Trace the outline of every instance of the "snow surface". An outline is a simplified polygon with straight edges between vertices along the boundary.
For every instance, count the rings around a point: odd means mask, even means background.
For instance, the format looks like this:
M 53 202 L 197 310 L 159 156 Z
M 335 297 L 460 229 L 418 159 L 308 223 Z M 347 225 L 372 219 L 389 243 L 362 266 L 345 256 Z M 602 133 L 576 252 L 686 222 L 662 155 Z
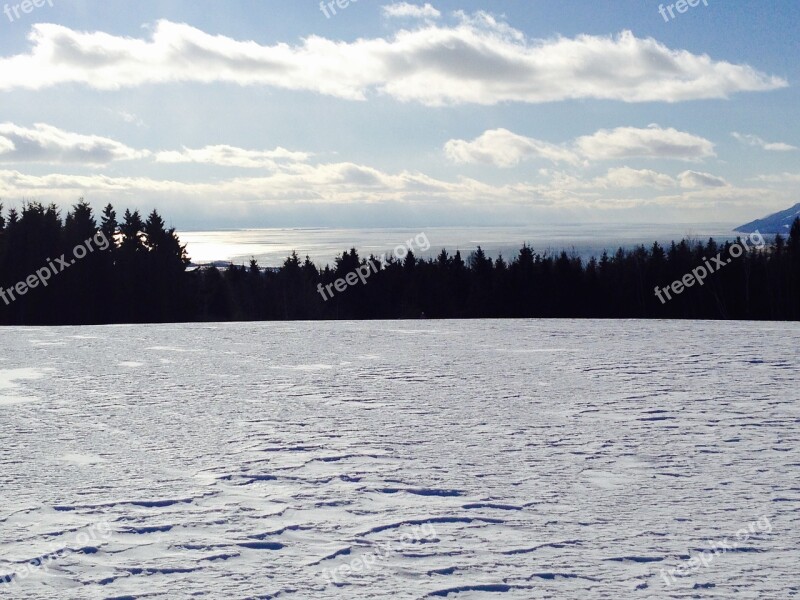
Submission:
M 0 579 L 0 597 L 21 598 L 499 598 L 787 598 L 800 591 L 800 490 L 798 353 L 800 325 L 774 323 L 594 321 L 418 321 L 414 322 L 288 323 L 0 329 Z M 680 573 L 668 586 L 660 572 L 687 565 L 688 559 L 727 539 L 731 549 Z M 25 565 L 59 550 L 42 568 Z M 751 530 L 743 543 L 730 542 L 748 524 Z M 770 529 L 752 529 L 761 519 Z

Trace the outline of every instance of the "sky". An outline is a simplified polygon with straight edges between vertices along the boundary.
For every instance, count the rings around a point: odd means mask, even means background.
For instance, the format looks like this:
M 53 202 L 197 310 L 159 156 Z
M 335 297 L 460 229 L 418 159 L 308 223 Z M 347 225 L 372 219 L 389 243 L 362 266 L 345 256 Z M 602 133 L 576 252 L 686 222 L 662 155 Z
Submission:
M 118 209 L 157 210 L 178 229 L 273 227 L 379 227 L 663 223 L 743 223 L 800 202 L 800 93 L 799 3 L 795 0 L 690 0 L 694 4 L 645 0 L 514 0 L 429 2 L 278 0 L 137 0 L 31 0 L 0 3 L 0 199 L 7 207 L 33 200 L 68 207 L 83 197 L 97 209 L 110 202 Z

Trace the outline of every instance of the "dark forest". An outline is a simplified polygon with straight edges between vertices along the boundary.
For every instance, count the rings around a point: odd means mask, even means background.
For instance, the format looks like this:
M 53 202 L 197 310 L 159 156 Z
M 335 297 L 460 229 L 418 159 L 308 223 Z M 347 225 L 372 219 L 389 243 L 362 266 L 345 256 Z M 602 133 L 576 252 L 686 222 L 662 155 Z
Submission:
M 280 268 L 262 269 L 254 260 L 247 266 L 193 268 L 174 229 L 169 229 L 155 210 L 145 218 L 127 209 L 119 218 L 111 204 L 97 218 L 88 204 L 80 201 L 62 218 L 57 207 L 28 202 L 21 210 L 0 211 L 0 325 L 76 325 L 122 323 L 269 320 L 460 318 L 631 318 L 793 320 L 800 319 L 800 220 L 795 221 L 788 237 L 778 236 L 763 248 L 750 246 L 739 256 L 730 252 L 736 242 L 700 242 L 684 240 L 663 247 L 658 244 L 619 250 L 585 261 L 567 252 L 541 254 L 525 244 L 515 256 L 489 259 L 480 247 L 466 256 L 443 249 L 435 258 L 421 259 L 410 253 L 401 261 L 392 257 L 365 282 L 352 285 L 325 301 L 317 291 L 378 258 L 360 256 L 354 248 L 341 254 L 332 265 L 321 267 L 292 253 Z M 708 274 L 704 281 L 660 301 L 655 291 L 683 278 L 714 257 L 725 267 Z

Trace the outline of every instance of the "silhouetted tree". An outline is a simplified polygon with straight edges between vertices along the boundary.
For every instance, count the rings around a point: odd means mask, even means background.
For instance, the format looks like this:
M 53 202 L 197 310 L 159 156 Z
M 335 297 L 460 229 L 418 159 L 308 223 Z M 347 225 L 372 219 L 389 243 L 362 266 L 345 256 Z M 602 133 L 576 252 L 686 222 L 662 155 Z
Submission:
M 509 262 L 501 256 L 492 261 L 479 245 L 465 263 L 459 250 L 452 256 L 444 249 L 434 258 L 422 260 L 409 251 L 399 259 L 361 258 L 354 247 L 336 257 L 333 264 L 319 268 L 306 256 L 303 262 L 294 251 L 278 269 L 260 267 L 254 258 L 247 266 L 189 268 L 189 258 L 174 229 L 168 227 L 155 209 L 143 221 L 138 211 L 126 210 L 120 223 L 112 204 L 103 209 L 98 226 L 90 206 L 82 199 L 61 218 L 57 206 L 26 201 L 19 210 L 0 211 L 0 282 L 9 301 L 0 301 L 0 324 L 53 324 L 274 319 L 307 319 L 436 318 L 556 317 L 583 318 L 800 319 L 800 219 L 794 222 L 787 238 L 779 236 L 766 248 L 752 248 L 738 256 L 731 251 L 741 242 L 677 241 L 664 248 L 659 244 L 623 249 L 584 261 L 572 251 L 537 253 L 526 243 Z M 725 264 L 707 275 L 702 285 L 687 286 L 679 295 L 670 287 L 699 267 L 708 267 L 712 262 Z M 32 278 L 39 271 L 56 263 L 61 265 L 44 283 Z M 334 290 L 340 279 L 348 283 L 324 300 L 318 289 Z M 665 296 L 663 303 L 654 290 Z

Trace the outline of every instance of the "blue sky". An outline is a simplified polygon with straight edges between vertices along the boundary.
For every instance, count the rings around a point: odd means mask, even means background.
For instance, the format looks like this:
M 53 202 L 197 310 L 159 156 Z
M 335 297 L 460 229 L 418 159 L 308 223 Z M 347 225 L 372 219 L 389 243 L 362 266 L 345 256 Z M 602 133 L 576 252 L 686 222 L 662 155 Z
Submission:
M 289 226 L 393 226 L 582 223 L 741 223 L 799 202 L 800 156 L 798 31 L 800 6 L 796 1 L 742 2 L 703 0 L 666 20 L 671 2 L 619 0 L 602 3 L 586 1 L 400 2 L 360 0 L 326 17 L 317 1 L 88 1 L 41 0 L 26 14 L 20 2 L 1 3 L 0 33 L 0 197 L 7 206 L 33 199 L 67 206 L 83 196 L 94 205 L 158 209 L 178 228 Z

